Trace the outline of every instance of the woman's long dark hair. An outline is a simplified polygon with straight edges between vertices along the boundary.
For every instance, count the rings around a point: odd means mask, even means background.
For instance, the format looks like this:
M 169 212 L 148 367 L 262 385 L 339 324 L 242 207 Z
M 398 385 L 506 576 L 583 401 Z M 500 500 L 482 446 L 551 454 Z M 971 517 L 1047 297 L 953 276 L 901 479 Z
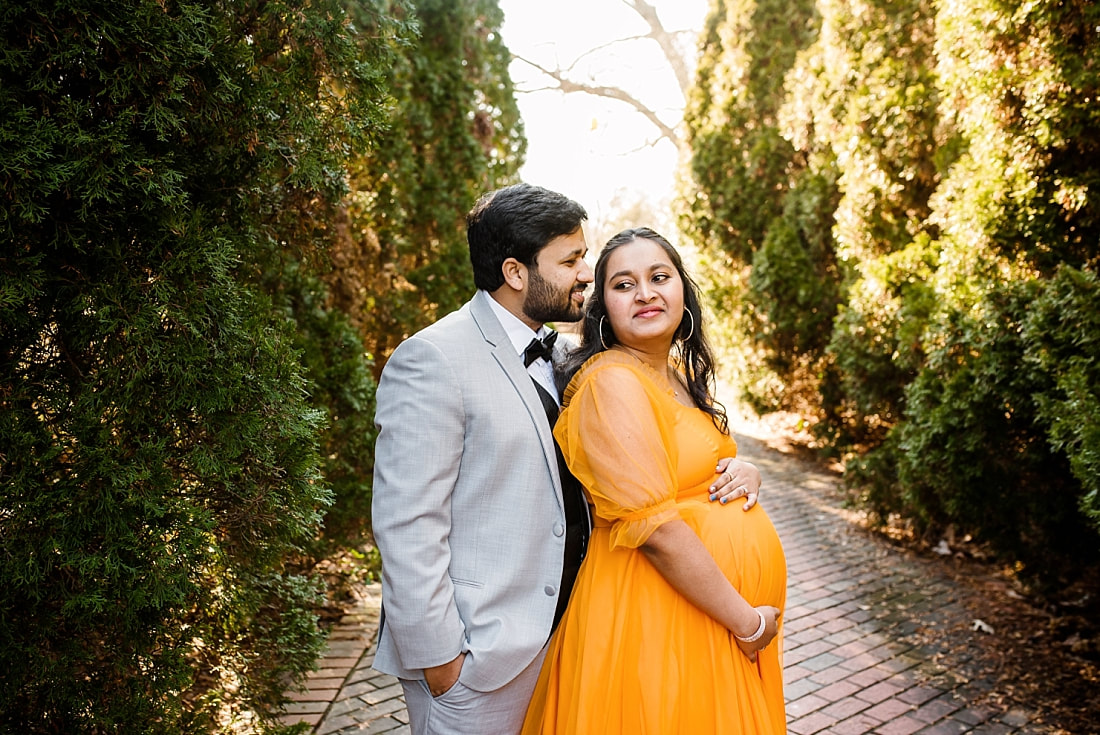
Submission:
M 615 250 L 638 239 L 644 239 L 656 243 L 666 252 L 684 284 L 685 313 L 675 336 L 678 364 L 683 371 L 691 397 L 698 408 L 711 416 L 716 427 L 724 433 L 728 433 L 728 421 L 725 408 L 714 399 L 712 392 L 714 381 L 713 358 L 704 332 L 698 287 L 685 270 L 680 255 L 665 238 L 650 228 L 642 227 L 624 230 L 610 239 L 601 251 L 594 270 L 593 292 L 586 303 L 581 332 L 581 344 L 557 368 L 556 376 L 561 390 L 588 359 L 619 343 L 607 317 L 604 292 L 608 259 Z

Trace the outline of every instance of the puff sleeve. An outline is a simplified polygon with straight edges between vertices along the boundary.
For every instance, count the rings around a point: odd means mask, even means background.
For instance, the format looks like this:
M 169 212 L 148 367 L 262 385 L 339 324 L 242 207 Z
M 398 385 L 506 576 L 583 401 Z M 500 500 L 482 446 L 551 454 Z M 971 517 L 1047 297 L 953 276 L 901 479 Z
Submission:
M 577 374 L 566 394 L 567 405 L 556 426 L 555 433 L 568 466 L 588 491 L 597 517 L 611 523 L 611 547 L 636 548 L 643 544 L 658 526 L 680 517 L 676 502 L 676 448 L 667 411 L 661 411 L 661 391 L 639 366 L 606 360 Z

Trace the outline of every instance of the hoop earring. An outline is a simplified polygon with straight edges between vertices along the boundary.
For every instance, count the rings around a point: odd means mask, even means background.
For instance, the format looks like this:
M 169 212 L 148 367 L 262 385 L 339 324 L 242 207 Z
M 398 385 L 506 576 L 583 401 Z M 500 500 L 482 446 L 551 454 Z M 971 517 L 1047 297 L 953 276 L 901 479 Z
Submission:
M 605 317 L 606 316 L 601 316 L 598 332 L 601 344 L 601 345 L 605 351 L 609 349 L 605 342 L 602 329 Z
M 685 309 L 685 312 L 688 316 L 690 320 L 690 329 L 688 335 L 682 338 L 682 341 L 686 341 L 690 339 L 693 335 L 695 327 L 694 317 L 692 313 L 689 309 Z

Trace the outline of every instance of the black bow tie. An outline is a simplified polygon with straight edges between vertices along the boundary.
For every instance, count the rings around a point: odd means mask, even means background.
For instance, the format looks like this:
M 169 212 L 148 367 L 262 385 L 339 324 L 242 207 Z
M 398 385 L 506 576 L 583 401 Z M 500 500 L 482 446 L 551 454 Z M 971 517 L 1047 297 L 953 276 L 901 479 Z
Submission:
M 550 362 L 553 354 L 552 349 L 559 334 L 554 331 L 550 331 L 542 340 L 536 336 L 525 349 L 523 355 L 525 367 L 530 365 L 536 360 L 541 358 Z

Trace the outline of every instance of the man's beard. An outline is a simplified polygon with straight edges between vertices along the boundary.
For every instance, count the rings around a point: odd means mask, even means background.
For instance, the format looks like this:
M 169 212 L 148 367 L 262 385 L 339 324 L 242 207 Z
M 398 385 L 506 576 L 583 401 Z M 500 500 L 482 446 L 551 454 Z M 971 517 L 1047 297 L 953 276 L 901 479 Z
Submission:
M 583 316 L 583 306 L 573 303 L 572 296 L 575 286 L 557 292 L 550 283 L 541 277 L 536 269 L 530 269 L 530 281 L 523 309 L 524 314 L 533 321 L 541 323 L 552 322 L 575 322 Z

